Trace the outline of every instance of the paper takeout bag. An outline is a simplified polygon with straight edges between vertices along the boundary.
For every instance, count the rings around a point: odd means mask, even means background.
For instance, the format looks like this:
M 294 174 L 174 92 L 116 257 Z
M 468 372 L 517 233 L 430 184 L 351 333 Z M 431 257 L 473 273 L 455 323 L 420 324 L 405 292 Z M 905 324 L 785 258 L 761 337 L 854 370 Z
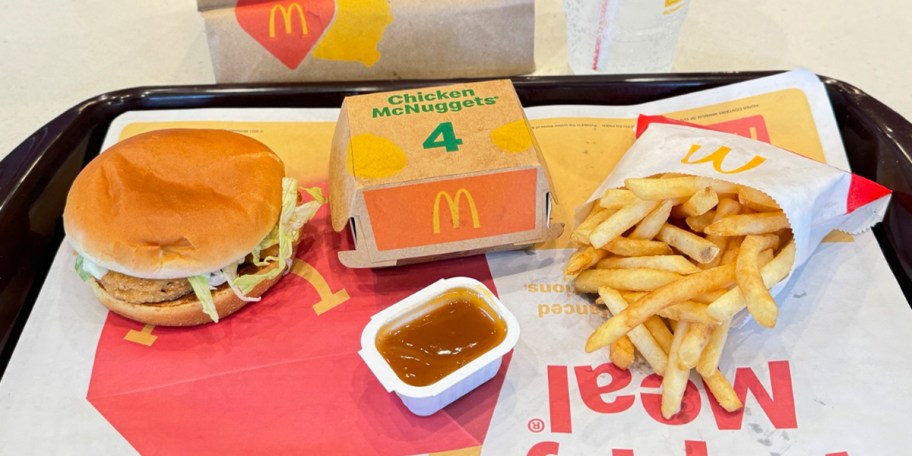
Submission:
M 280 82 L 344 80 L 420 79 L 506 76 L 528 73 L 534 71 L 534 0 L 473 0 L 465 2 L 425 2 L 413 0 L 196 0 L 205 23 L 217 82 Z
M 890 199 L 890 190 L 870 180 L 759 141 L 732 134 L 698 128 L 665 118 L 640 116 L 637 127 L 639 136 L 614 169 L 584 204 L 577 208 L 574 217 L 577 226 L 606 189 L 623 187 L 625 179 L 653 176 L 664 173 L 676 173 L 714 178 L 758 189 L 773 198 L 780 206 L 790 222 L 796 246 L 796 258 L 791 271 L 803 265 L 825 237 L 834 230 L 852 234 L 860 234 L 882 220 Z M 773 294 L 784 288 L 792 273 L 772 289 Z

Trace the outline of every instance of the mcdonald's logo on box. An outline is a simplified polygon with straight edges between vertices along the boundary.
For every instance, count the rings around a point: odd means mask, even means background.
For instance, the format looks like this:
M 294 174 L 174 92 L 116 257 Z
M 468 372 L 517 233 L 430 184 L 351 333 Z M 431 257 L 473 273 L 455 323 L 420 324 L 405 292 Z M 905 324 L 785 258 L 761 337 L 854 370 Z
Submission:
M 564 226 L 550 223 L 551 188 L 547 171 L 511 81 L 501 80 L 348 97 L 343 104 L 334 138 L 330 166 L 330 205 L 334 230 L 340 231 L 348 226 L 355 241 L 355 250 L 339 252 L 341 262 L 350 267 L 379 267 L 461 256 L 489 251 L 521 248 L 558 237 Z
M 378 250 L 382 251 L 482 238 L 534 230 L 536 223 L 536 170 L 530 169 L 452 179 L 365 191 L 364 197 L 368 214 L 374 227 L 373 233 Z M 393 201 L 402 201 L 408 204 L 386 204 Z

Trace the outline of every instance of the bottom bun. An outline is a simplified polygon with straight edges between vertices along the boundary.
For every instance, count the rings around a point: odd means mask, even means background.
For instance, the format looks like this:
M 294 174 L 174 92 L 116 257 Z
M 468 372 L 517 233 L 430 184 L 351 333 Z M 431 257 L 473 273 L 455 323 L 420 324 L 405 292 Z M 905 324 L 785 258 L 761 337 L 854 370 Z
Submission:
M 95 278 L 91 278 L 87 281 L 99 301 L 112 312 L 129 319 L 142 323 L 158 326 L 193 326 L 212 322 L 211 318 L 203 310 L 200 302 L 193 293 L 184 296 L 175 300 L 158 303 L 142 304 L 121 300 L 109 294 Z M 239 298 L 227 284 L 224 284 L 212 291 L 212 298 L 220 320 L 232 314 L 249 303 Z M 283 278 L 284 274 L 280 274 L 273 278 L 262 282 L 255 286 L 247 296 L 252 297 L 260 297 L 271 287 Z M 277 262 L 273 262 L 256 270 L 254 274 L 263 274 L 279 266 Z M 294 253 L 290 261 L 294 261 Z

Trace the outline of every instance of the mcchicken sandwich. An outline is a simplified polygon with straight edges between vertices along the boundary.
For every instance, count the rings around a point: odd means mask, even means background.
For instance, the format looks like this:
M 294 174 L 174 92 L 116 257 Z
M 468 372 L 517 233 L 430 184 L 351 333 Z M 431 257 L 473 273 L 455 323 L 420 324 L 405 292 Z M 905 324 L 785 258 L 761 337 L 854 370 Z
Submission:
M 222 130 L 171 129 L 145 133 L 120 142 L 91 161 L 76 178 L 68 194 L 63 217 L 67 238 L 77 253 L 76 270 L 106 307 L 118 314 L 143 323 L 170 326 L 195 325 L 218 320 L 255 301 L 288 271 L 304 224 L 311 219 L 324 199 L 319 188 L 306 190 L 314 200 L 301 204 L 297 182 L 285 176 L 283 161 L 265 145 L 246 136 Z

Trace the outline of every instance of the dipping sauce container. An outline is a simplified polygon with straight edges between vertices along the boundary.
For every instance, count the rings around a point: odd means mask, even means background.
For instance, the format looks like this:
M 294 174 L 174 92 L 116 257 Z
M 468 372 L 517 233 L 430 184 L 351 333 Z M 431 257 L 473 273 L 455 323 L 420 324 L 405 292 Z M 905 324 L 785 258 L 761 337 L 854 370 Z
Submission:
M 471 278 L 458 277 L 438 281 L 373 316 L 362 333 L 360 355 L 387 391 L 395 392 L 412 413 L 422 416 L 431 415 L 493 377 L 499 369 L 503 356 L 515 346 L 519 335 L 519 326 L 515 318 L 484 284 Z

